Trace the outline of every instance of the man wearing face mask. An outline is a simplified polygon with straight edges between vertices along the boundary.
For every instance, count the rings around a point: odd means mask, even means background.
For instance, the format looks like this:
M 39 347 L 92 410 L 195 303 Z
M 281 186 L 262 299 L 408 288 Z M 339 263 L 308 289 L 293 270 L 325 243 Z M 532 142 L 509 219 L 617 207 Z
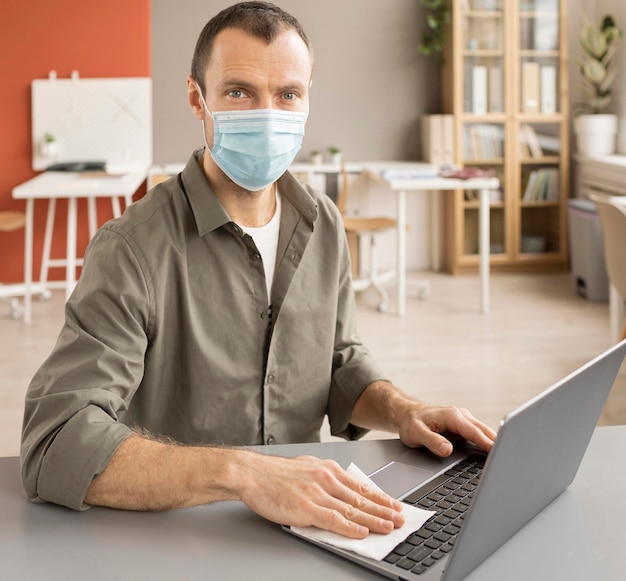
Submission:
M 436 406 L 413 400 L 391 385 L 357 337 L 348 250 L 341 218 L 332 201 L 296 181 L 287 170 L 300 147 L 309 104 L 313 53 L 303 29 L 292 16 L 266 2 L 243 2 L 222 11 L 207 24 L 199 37 L 187 83 L 189 105 L 202 124 L 206 147 L 194 152 L 182 173 L 159 186 L 96 234 L 89 246 L 81 278 L 66 307 L 66 322 L 53 352 L 31 382 L 26 399 L 21 455 L 23 483 L 30 499 L 82 509 L 95 505 L 137 510 L 158 510 L 237 499 L 265 518 L 281 524 L 313 525 L 359 539 L 372 532 L 385 533 L 404 523 L 398 501 L 362 485 L 333 462 L 307 457 L 287 459 L 238 448 L 245 445 L 316 441 L 325 415 L 334 435 L 355 439 L 371 428 L 396 432 L 408 446 L 424 446 L 445 457 L 453 447 L 441 434 L 450 430 L 488 450 L 496 434 L 464 409 Z

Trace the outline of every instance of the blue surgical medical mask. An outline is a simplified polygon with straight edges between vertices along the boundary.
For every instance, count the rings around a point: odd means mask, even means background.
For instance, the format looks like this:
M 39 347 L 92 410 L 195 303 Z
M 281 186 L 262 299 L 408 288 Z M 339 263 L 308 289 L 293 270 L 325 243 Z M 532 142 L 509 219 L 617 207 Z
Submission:
M 249 191 L 258 191 L 267 187 L 279 178 L 290 166 L 301 147 L 307 113 L 301 112 L 292 112 L 270 109 L 221 111 L 210 112 L 200 91 L 203 106 L 213 119 L 214 133 L 213 146 L 209 150 L 214 161 L 233 182 Z

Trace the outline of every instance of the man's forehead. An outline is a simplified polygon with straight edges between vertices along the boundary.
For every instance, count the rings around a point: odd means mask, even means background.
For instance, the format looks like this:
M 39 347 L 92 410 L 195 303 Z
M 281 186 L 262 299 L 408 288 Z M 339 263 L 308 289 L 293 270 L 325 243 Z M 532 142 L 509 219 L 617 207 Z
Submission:
M 219 32 L 214 40 L 207 68 L 211 68 L 211 65 L 221 66 L 254 63 L 258 62 L 269 64 L 276 63 L 284 66 L 307 69 L 312 67 L 310 50 L 295 29 L 285 28 L 281 31 L 268 43 L 265 39 L 257 37 L 237 28 L 227 28 Z

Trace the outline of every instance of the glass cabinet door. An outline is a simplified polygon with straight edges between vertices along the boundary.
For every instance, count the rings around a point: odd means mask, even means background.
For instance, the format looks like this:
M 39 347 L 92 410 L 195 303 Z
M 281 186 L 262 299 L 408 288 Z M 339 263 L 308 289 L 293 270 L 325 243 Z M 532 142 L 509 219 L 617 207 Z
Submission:
M 520 193 L 519 202 L 520 212 L 518 246 L 517 252 L 522 256 L 562 252 L 561 216 L 563 201 L 562 197 L 561 124 L 559 101 L 559 69 L 560 53 L 559 0 L 520 1 L 518 13 L 519 47 L 519 85 L 518 103 L 519 121 L 517 125 Z
M 485 169 L 494 169 L 501 184 L 504 184 L 505 146 L 505 41 L 505 15 L 503 9 L 503 0 L 463 0 L 461 4 L 462 24 L 462 64 L 463 68 L 461 145 L 460 152 L 464 166 Z M 506 253 L 505 198 L 502 185 L 500 192 L 494 192 L 490 201 L 490 249 L 492 256 Z M 478 255 L 478 202 L 476 192 L 465 191 L 463 195 L 464 227 L 463 251 L 465 255 Z

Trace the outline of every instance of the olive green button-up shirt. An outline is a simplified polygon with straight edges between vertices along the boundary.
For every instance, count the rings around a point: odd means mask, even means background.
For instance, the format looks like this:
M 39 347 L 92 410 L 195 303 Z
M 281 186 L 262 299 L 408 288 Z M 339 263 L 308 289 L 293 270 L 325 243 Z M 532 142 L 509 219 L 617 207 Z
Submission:
M 358 437 L 363 432 L 350 424 L 351 409 L 366 385 L 384 377 L 356 335 L 354 295 L 351 286 L 349 256 L 341 217 L 331 200 L 298 183 L 288 172 L 277 182 L 283 205 L 272 299 L 268 300 L 262 260 L 252 239 L 233 222 L 214 195 L 194 153 L 181 174 L 154 188 L 145 198 L 129 207 L 122 217 L 104 224 L 89 245 L 79 283 L 66 306 L 66 320 L 54 350 L 34 377 L 27 391 L 21 453 L 23 482 L 30 500 L 53 502 L 77 509 L 87 508 L 83 500 L 92 479 L 102 470 L 134 426 L 190 444 L 241 445 L 319 441 L 319 429 L 326 414 L 333 434 L 348 438 Z

